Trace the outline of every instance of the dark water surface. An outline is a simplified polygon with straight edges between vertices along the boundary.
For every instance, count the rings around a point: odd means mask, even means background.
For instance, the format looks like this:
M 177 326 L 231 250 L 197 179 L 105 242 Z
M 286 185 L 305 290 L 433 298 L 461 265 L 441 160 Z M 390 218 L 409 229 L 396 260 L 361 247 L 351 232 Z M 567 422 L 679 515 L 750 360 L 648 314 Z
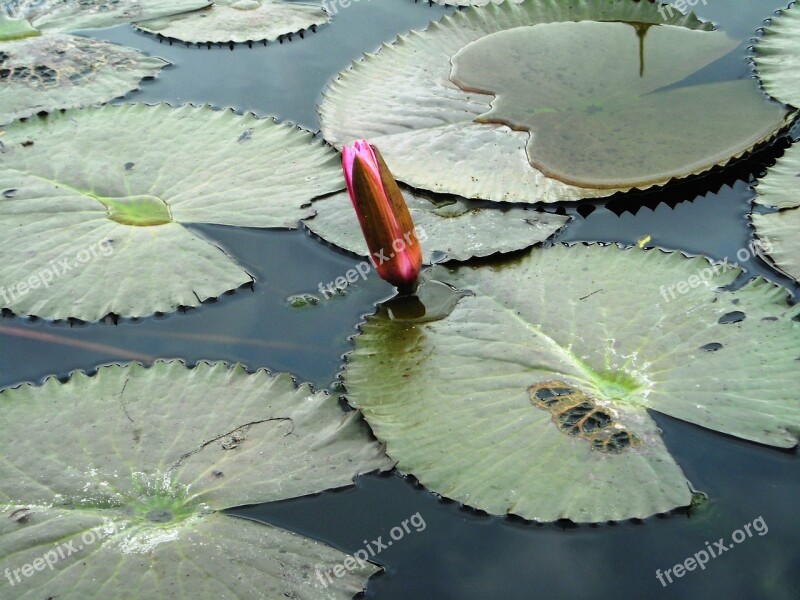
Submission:
M 486 516 L 431 495 L 410 479 L 392 475 L 362 477 L 354 488 L 233 511 L 307 535 L 353 553 L 418 512 L 425 521 L 426 530 L 409 534 L 379 554 L 387 572 L 371 579 L 365 597 L 380 599 L 583 599 L 712 598 L 797 600 L 800 596 L 800 462 L 796 451 L 782 451 L 737 440 L 656 414 L 668 447 L 694 486 L 708 494 L 711 503 L 698 512 L 596 526 L 533 525 L 520 520 Z M 213 226 L 193 228 L 226 248 L 258 280 L 254 290 L 241 290 L 196 310 L 137 322 L 73 326 L 10 317 L 0 320 L 0 387 L 130 358 L 174 357 L 233 361 L 290 373 L 323 389 L 333 382 L 358 321 L 393 290 L 375 277 L 353 287 L 350 294 L 309 310 L 289 309 L 285 299 L 292 294 L 316 291 L 319 282 L 329 282 L 361 260 L 330 247 L 303 231 L 262 231 Z M 408 0 L 362 0 L 339 12 L 332 24 L 283 44 L 203 48 L 167 43 L 124 27 L 91 33 L 168 59 L 174 65 L 125 100 L 205 103 L 271 115 L 317 130 L 316 104 L 327 81 L 352 60 L 411 28 L 419 28 L 449 11 Z M 598 202 L 575 203 L 561 209 L 576 217 L 559 238 L 563 241 L 614 241 L 632 243 L 649 234 L 659 246 L 731 260 L 752 236 L 747 216 L 753 195 L 750 185 L 782 153 L 787 141 L 781 141 L 726 169 L 662 190 Z M 698 13 L 745 42 L 784 0 L 698 0 Z M 728 545 L 733 531 L 761 517 L 768 528 L 766 535 L 755 535 L 665 588 L 655 578 L 656 569 L 666 570 L 723 537 Z M 707 78 L 751 77 L 744 44 L 734 59 L 724 59 L 706 73 Z M 758 259 L 743 264 L 751 271 L 798 290 Z

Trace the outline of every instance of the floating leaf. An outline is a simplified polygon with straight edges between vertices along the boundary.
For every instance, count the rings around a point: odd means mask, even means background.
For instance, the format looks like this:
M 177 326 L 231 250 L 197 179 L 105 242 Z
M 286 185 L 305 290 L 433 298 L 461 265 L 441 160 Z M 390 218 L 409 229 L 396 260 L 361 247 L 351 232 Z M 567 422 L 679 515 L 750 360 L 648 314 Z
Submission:
M 406 191 L 404 196 L 422 243 L 424 263 L 432 263 L 432 253 L 438 251 L 446 253 L 448 260 L 464 261 L 476 257 L 484 257 L 496 253 L 520 250 L 541 242 L 552 236 L 569 221 L 569 217 L 516 207 L 504 210 L 474 201 L 460 199 L 438 205 L 423 197 Z M 346 192 L 313 203 L 316 216 L 303 222 L 310 230 L 328 242 L 359 255 L 367 256 L 369 252 Z
M 327 23 L 331 18 L 321 6 L 314 4 L 291 2 L 283 0 L 216 0 L 212 6 L 206 9 L 162 19 L 139 22 L 135 25 L 142 30 L 187 42 L 200 43 L 214 43 L 274 40 L 283 35 L 296 32 Z
M 26 9 L 21 16 L 40 32 L 63 32 L 84 29 L 109 27 L 141 20 L 170 16 L 207 7 L 212 3 L 208 0 L 63 0 L 43 2 Z
M 798 184 L 800 184 L 800 146 L 794 144 L 786 152 L 759 182 L 756 188 L 757 195 L 754 204 L 778 210 L 767 214 L 752 213 L 751 219 L 758 235 L 763 241 L 760 248 L 768 252 L 769 259 L 782 271 L 796 280 L 800 281 L 800 197 L 798 197 Z
M 4 259 L 0 267 L 0 301 L 16 313 L 52 319 L 76 318 L 93 322 L 110 313 L 125 317 L 139 317 L 195 305 L 253 281 L 224 251 L 183 227 L 188 223 L 208 223 L 234 226 L 291 228 L 314 211 L 302 207 L 314 197 L 340 190 L 344 184 L 337 154 L 314 139 L 312 134 L 271 120 L 208 108 L 128 105 L 71 111 L 11 124 L 0 139 L 0 225 L 5 233 L 0 243 Z
M 124 590 L 142 598 L 351 598 L 378 568 L 364 562 L 329 580 L 322 575 L 347 557 L 344 553 L 299 535 L 223 514 L 221 510 L 243 504 L 283 500 L 351 484 L 355 475 L 391 466 L 356 415 L 343 414 L 335 398 L 304 385 L 296 387 L 288 374 L 247 373 L 243 367 L 201 363 L 191 370 L 178 361 L 160 362 L 147 369 L 137 365 L 101 367 L 93 377 L 75 371 L 66 384 L 50 377 L 40 386 L 25 385 L 0 392 L 0 405 L 6 426 L 0 433 L 2 490 L 0 494 L 0 571 L 11 575 L 4 585 L 3 598 L 45 598 L 82 599 Z M 52 567 L 29 573 L 26 566 L 53 553 Z
M 167 62 L 161 59 L 146 56 L 135 50 L 107 42 L 64 34 L 54 34 L 12 42 L 0 42 L 0 124 L 35 114 L 41 111 L 50 112 L 57 109 L 75 108 L 108 101 L 136 89 L 141 79 L 155 76 Z
M 776 99 L 796 107 L 800 107 L 800 12 L 794 4 L 780 12 L 780 16 L 773 18 L 771 24 L 764 29 L 763 36 L 755 46 L 756 53 L 755 61 L 760 78 L 766 91 Z
M 430 490 L 493 514 L 511 513 L 542 522 L 565 518 L 577 522 L 597 522 L 647 516 L 691 504 L 691 487 L 666 448 L 648 409 L 744 439 L 781 447 L 796 446 L 800 432 L 800 400 L 797 395 L 797 360 L 800 356 L 800 306 L 788 307 L 786 290 L 759 279 L 734 292 L 717 289 L 732 282 L 740 272 L 699 258 L 689 259 L 678 253 L 582 245 L 538 250 L 496 267 L 433 268 L 432 277 L 470 291 L 446 319 L 425 323 L 390 320 L 382 310 L 363 325 L 344 373 L 350 404 L 359 408 L 401 471 L 415 475 Z
M 786 110 L 765 98 L 749 80 L 678 87 L 674 85 L 736 46 L 724 33 L 692 31 L 685 27 L 645 25 L 665 23 L 654 3 L 582 1 L 566 3 L 546 0 L 496 5 L 460 12 L 420 33 L 414 32 L 364 58 L 332 83 L 320 110 L 324 137 L 338 146 L 362 137 L 379 146 L 398 178 L 412 186 L 474 198 L 527 202 L 569 200 L 610 195 L 616 191 L 659 184 L 722 164 L 774 135 L 786 122 Z M 703 30 L 695 18 L 676 15 L 665 22 Z M 620 21 L 626 23 L 598 23 L 593 21 Z M 463 89 L 454 83 L 460 76 Z

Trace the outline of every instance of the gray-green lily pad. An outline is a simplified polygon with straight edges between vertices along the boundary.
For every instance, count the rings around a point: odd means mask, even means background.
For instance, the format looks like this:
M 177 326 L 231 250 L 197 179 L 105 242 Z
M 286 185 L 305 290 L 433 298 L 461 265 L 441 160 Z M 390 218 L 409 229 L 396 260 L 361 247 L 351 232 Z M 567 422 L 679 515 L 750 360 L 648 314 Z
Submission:
M 644 188 L 724 164 L 771 137 L 787 123 L 787 110 L 766 98 L 750 80 L 676 87 L 682 80 L 731 50 L 736 44 L 721 32 L 711 32 L 694 18 L 677 14 L 664 21 L 653 2 L 572 2 L 529 1 L 470 9 L 446 18 L 423 32 L 413 32 L 357 63 L 330 85 L 320 110 L 323 134 L 337 147 L 362 137 L 379 146 L 398 179 L 414 187 L 488 200 L 527 202 L 570 200 L 604 196 L 636 187 Z
M 555 234 L 569 221 L 570 217 L 516 207 L 502 209 L 475 201 L 459 199 L 436 204 L 420 195 L 404 190 L 405 199 L 423 249 L 423 262 L 431 264 L 434 252 L 444 252 L 449 260 L 460 261 L 523 249 L 546 240 Z M 303 222 L 311 231 L 326 241 L 355 254 L 368 256 L 369 252 L 348 196 L 345 192 L 314 202 L 316 216 Z
M 125 105 L 69 111 L 12 123 L 0 138 L 0 226 L 5 233 L 0 243 L 4 259 L 0 267 L 0 302 L 15 313 L 53 319 L 98 320 L 111 313 L 124 317 L 141 317 L 193 306 L 253 281 L 252 277 L 221 248 L 187 229 L 185 223 L 203 223 L 262 228 L 292 228 L 314 212 L 305 206 L 315 197 L 338 191 L 343 185 L 339 156 L 308 133 L 290 125 L 205 107 Z
M 401 471 L 412 474 L 430 490 L 493 514 L 513 514 L 538 521 L 598 522 L 650 516 L 691 504 L 693 488 L 665 445 L 648 409 L 743 439 L 785 448 L 797 445 L 800 428 L 797 360 L 800 355 L 800 306 L 789 307 L 786 290 L 759 279 L 734 292 L 718 289 L 731 283 L 741 271 L 677 253 L 580 245 L 537 250 L 493 267 L 432 268 L 431 277 L 475 293 L 461 299 L 449 318 L 425 323 L 390 320 L 383 310 L 366 320 L 343 374 L 349 402 L 361 411 Z
M 103 41 L 63 34 L 52 34 L 10 42 L 0 42 L 0 125 L 41 112 L 80 107 L 105 102 L 124 95 L 136 89 L 143 78 L 154 77 L 168 63 L 162 59 L 146 56 L 136 50 Z
M 37 30 L 44 33 L 76 31 L 82 29 L 101 28 L 174 15 L 207 7 L 211 4 L 210 0 L 62 0 L 39 3 L 28 7 L 18 15 Z
M 329 570 L 344 562 L 352 566 L 354 559 L 326 545 L 277 528 L 226 515 L 219 511 L 240 505 L 288 499 L 351 484 L 355 475 L 391 467 L 380 445 L 375 442 L 356 414 L 343 414 L 335 398 L 304 385 L 296 387 L 289 374 L 247 373 L 244 367 L 202 362 L 192 369 L 177 361 L 160 361 L 150 368 L 134 365 L 101 367 L 93 377 L 76 371 L 66 384 L 50 377 L 40 387 L 27 384 L 0 392 L 0 405 L 7 425 L 0 434 L 2 490 L 0 494 L 0 570 L 11 577 L 4 584 L 3 599 L 55 598 L 77 600 L 88 598 L 172 598 L 177 599 L 352 598 L 378 569 L 368 562 L 357 562 L 340 577 L 325 577 Z
M 767 257 L 779 270 L 800 282 L 800 198 L 797 193 L 800 188 L 800 147 L 796 144 L 790 147 L 787 151 L 757 184 L 755 205 L 776 211 L 767 213 L 752 213 L 751 219 L 756 231 L 756 235 L 764 241 L 761 248 L 769 253 Z
M 779 16 L 772 19 L 770 25 L 764 29 L 763 35 L 758 41 L 755 47 L 755 63 L 762 83 L 767 92 L 778 100 L 796 107 L 800 107 L 800 9 L 795 4 L 781 11 Z
M 135 25 L 142 30 L 187 42 L 200 43 L 246 42 L 251 41 L 274 40 L 283 35 L 297 32 L 327 23 L 331 18 L 323 8 L 317 4 L 294 2 L 288 2 L 284 0 L 216 0 L 213 5 L 203 10 L 161 19 L 139 22 Z

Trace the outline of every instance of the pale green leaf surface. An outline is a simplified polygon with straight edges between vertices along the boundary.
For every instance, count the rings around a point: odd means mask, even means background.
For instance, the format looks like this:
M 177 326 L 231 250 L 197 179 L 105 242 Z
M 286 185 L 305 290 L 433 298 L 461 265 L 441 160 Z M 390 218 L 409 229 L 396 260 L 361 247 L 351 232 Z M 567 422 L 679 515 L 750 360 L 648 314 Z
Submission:
M 83 549 L 13 587 L 6 585 L 2 598 L 126 598 L 132 589 L 141 597 L 256 599 L 288 596 L 306 599 L 352 597 L 377 569 L 366 563 L 325 587 L 318 575 L 342 562 L 346 555 L 317 542 L 270 527 L 227 516 L 215 511 L 233 506 L 291 498 L 350 484 L 356 474 L 391 467 L 385 455 L 356 414 L 343 414 L 335 398 L 295 383 L 287 374 L 247 373 L 241 366 L 201 363 L 191 370 L 179 362 L 158 362 L 148 370 L 138 365 L 101 367 L 93 378 L 76 371 L 65 385 L 52 377 L 39 386 L 26 385 L 0 392 L 0 404 L 7 421 L 18 425 L 0 432 L 0 475 L 4 483 L 0 501 L 6 514 L 0 523 L 0 570 L 19 568 L 58 545 L 72 540 Z M 100 525 L 108 533 L 90 544 L 79 536 Z M 32 512 L 26 519 L 5 518 L 23 506 Z
M 217 43 L 274 40 L 283 35 L 300 31 L 329 22 L 331 18 L 320 5 L 312 3 L 290 2 L 283 0 L 218 0 L 207 9 L 161 19 L 138 22 L 136 26 L 145 31 L 187 42 L 200 43 Z
M 782 11 L 779 16 L 774 17 L 755 46 L 755 63 L 762 83 L 767 92 L 778 100 L 796 107 L 800 107 L 800 11 L 795 3 Z
M 531 167 L 525 150 L 530 134 L 500 125 L 477 124 L 473 121 L 491 109 L 492 95 L 465 92 L 450 81 L 452 56 L 470 43 L 494 33 L 523 26 L 562 21 L 596 20 L 679 25 L 693 29 L 708 30 L 710 25 L 676 13 L 665 21 L 653 3 L 646 2 L 581 0 L 569 3 L 546 0 L 540 2 L 506 3 L 457 13 L 431 25 L 425 32 L 412 32 L 374 54 L 368 54 L 330 85 L 320 109 L 322 129 L 326 139 L 339 146 L 364 137 L 377 145 L 399 179 L 416 187 L 473 198 L 527 202 L 569 200 L 586 197 L 600 197 L 614 192 L 610 189 L 580 188 L 546 176 Z M 671 61 L 676 73 L 683 72 L 679 61 Z
M 5 150 L 0 156 L 0 224 L 8 233 L 0 242 L 5 259 L 0 268 L 0 285 L 7 293 L 1 304 L 19 314 L 33 314 L 44 318 L 98 320 L 110 312 L 125 317 L 138 317 L 195 305 L 252 281 L 251 277 L 219 248 L 185 229 L 183 223 L 206 223 L 252 227 L 296 227 L 299 220 L 314 212 L 302 207 L 316 197 L 341 189 L 343 182 L 337 154 L 314 139 L 310 133 L 266 119 L 205 108 L 132 105 L 69 112 L 9 125 L 1 141 Z M 73 266 L 63 274 L 55 274 L 49 287 L 39 286 L 19 294 L 8 291 L 52 269 L 53 260 Z M 133 225 L 143 219 L 152 226 Z
M 424 262 L 432 263 L 434 251 L 447 253 L 447 260 L 463 261 L 492 254 L 519 250 L 544 241 L 552 236 L 569 221 L 570 217 L 515 207 L 504 210 L 476 202 L 460 199 L 446 205 L 438 206 L 425 198 L 408 191 L 404 191 L 405 199 L 422 245 Z M 311 231 L 328 242 L 356 254 L 367 256 L 369 252 L 347 192 L 314 202 L 314 208 L 317 215 L 303 222 Z
M 122 96 L 136 89 L 143 78 L 154 77 L 168 63 L 162 59 L 146 56 L 135 50 L 107 42 L 64 34 L 54 34 L 10 42 L 0 42 L 0 125 L 41 112 L 51 112 L 57 109 L 75 108 L 104 102 Z
M 800 186 L 800 147 L 796 144 L 789 148 L 786 152 L 757 184 L 755 204 L 762 207 L 776 209 L 776 213 L 752 213 L 751 218 L 757 235 L 762 241 L 761 247 L 767 254 L 770 261 L 783 272 L 800 282 L 800 197 L 798 193 Z
M 60 2 L 48 2 L 25 12 L 24 16 L 35 28 L 44 33 L 72 31 L 83 29 L 102 28 L 148 19 L 170 16 L 207 7 L 211 4 L 210 0 L 67 0 Z
M 759 280 L 736 292 L 716 291 L 734 280 L 739 271 L 718 267 L 716 275 L 708 260 L 652 251 L 581 245 L 537 250 L 502 266 L 448 270 L 437 266 L 431 276 L 476 294 L 462 299 L 448 319 L 420 324 L 390 321 L 381 313 L 368 319 L 348 361 L 344 377 L 350 403 L 359 408 L 402 472 L 413 474 L 430 490 L 494 514 L 511 513 L 542 522 L 565 518 L 581 523 L 643 517 L 690 504 L 690 485 L 665 447 L 647 408 L 743 439 L 783 447 L 796 446 L 800 431 L 800 402 L 794 392 L 798 382 L 796 362 L 800 354 L 800 307 L 788 307 L 785 290 Z M 622 427 L 639 440 L 616 453 L 596 450 L 585 437 L 568 435 L 559 429 L 551 412 L 532 404 L 528 387 L 554 380 L 579 391 L 612 418 L 610 432 Z M 739 310 L 747 317 L 738 323 L 719 324 L 720 317 Z
M 532 166 L 549 177 L 586 188 L 628 188 L 655 185 L 703 171 L 737 157 L 770 138 L 783 126 L 787 112 L 778 104 L 765 101 L 764 95 L 750 79 L 674 88 L 662 92 L 658 89 L 678 82 L 734 49 L 737 44 L 723 33 L 698 31 L 672 26 L 650 26 L 585 21 L 578 23 L 552 23 L 504 30 L 468 44 L 453 56 L 451 80 L 464 90 L 495 94 L 491 110 L 475 119 L 481 123 L 508 124 L 513 130 L 530 132 L 526 153 Z

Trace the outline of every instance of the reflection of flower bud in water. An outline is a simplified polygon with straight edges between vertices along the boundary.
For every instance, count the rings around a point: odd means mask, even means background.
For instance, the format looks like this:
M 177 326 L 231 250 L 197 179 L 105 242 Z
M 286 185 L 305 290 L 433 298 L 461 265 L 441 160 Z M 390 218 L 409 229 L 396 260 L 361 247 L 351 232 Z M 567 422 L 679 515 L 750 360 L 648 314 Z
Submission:
M 422 252 L 412 219 L 400 189 L 377 149 L 365 141 L 361 140 L 343 148 L 343 168 L 349 194 L 370 252 L 371 258 L 380 277 L 398 288 L 402 294 L 415 291 L 422 263 Z

